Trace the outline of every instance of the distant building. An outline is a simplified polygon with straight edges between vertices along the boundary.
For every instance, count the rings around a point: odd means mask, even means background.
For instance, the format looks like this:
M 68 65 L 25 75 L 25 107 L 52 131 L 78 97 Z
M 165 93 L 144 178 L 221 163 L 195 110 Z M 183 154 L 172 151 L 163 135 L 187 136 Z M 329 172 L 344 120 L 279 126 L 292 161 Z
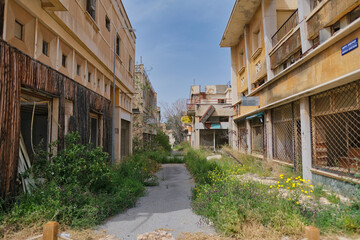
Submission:
M 233 93 L 234 124 L 237 135 L 233 142 L 234 146 L 241 151 L 291 167 L 302 172 L 304 178 L 340 186 L 344 185 L 340 180 L 359 181 L 355 174 L 356 169 L 360 166 L 360 52 L 359 44 L 360 32 L 360 0 L 340 0 L 257 0 L 253 1 L 236 0 L 232 13 L 219 46 L 231 48 L 231 70 Z M 258 100 L 249 104 L 249 97 L 254 97 Z
M 140 64 L 135 66 L 135 89 L 136 93 L 133 102 L 133 133 L 134 141 L 141 145 L 146 144 L 151 145 L 154 137 L 157 133 L 160 126 L 161 115 L 160 114 L 160 107 L 157 107 L 157 94 L 153 88 L 149 78 L 147 74 L 143 64 Z
M 192 117 L 192 123 L 188 125 L 188 139 L 193 147 L 197 148 L 202 147 L 206 147 L 215 150 L 225 144 L 229 144 L 229 139 L 231 139 L 231 127 L 229 123 L 232 121 L 232 111 L 231 88 L 227 85 L 207 85 L 204 92 L 201 91 L 201 86 L 191 86 L 190 97 L 187 103 L 187 115 Z
M 28 153 L 31 159 L 33 146 L 43 143 L 45 148 L 53 141 L 59 140 L 59 150 L 64 148 L 64 135 L 72 131 L 78 131 L 81 136 L 81 143 L 102 146 L 104 151 L 113 154 L 116 162 L 131 153 L 131 142 L 132 96 L 134 92 L 134 64 L 136 35 L 128 29 L 132 27 L 121 0 L 16 0 L 0 0 L 0 69 L 0 145 L 0 198 L 14 193 L 15 184 L 18 168 L 19 151 Z M 115 151 L 111 153 L 112 133 L 112 104 L 115 100 Z M 116 79 L 115 96 L 113 96 L 113 72 L 114 50 L 116 54 Z M 24 144 L 20 144 L 20 136 L 23 136 Z M 115 38 L 115 29 L 120 30 Z
M 166 125 L 165 123 L 161 123 L 160 125 L 162 130 L 169 138 L 169 142 L 172 148 L 175 146 L 175 142 L 176 142 L 173 132 L 173 130 L 169 129 L 171 130 L 166 129 Z

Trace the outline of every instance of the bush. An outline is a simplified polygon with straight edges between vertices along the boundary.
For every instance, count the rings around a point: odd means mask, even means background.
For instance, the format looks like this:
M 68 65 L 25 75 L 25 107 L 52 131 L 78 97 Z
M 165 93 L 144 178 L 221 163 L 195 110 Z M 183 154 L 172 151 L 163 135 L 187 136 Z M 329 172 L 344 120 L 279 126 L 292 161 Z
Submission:
M 185 158 L 188 169 L 195 179 L 196 184 L 192 196 L 192 206 L 196 213 L 204 216 L 213 222 L 215 227 L 225 234 L 241 238 L 256 238 L 243 235 L 250 224 L 254 230 L 260 228 L 280 237 L 285 235 L 300 236 L 303 232 L 303 227 L 309 225 L 316 225 L 323 233 L 347 231 L 351 233 L 360 233 L 360 204 L 356 201 L 351 204 L 343 204 L 324 206 L 314 200 L 308 203 L 300 201 L 300 195 L 306 193 L 306 197 L 313 194 L 312 186 L 299 177 L 294 179 L 281 176 L 277 186 L 269 186 L 253 181 L 239 181 L 239 175 L 254 171 L 254 163 L 250 163 L 245 159 L 241 159 L 245 166 L 234 165 L 224 160 L 207 161 L 203 152 L 188 149 Z M 288 193 L 286 198 L 281 188 L 292 189 L 294 194 Z
M 158 169 L 157 156 L 149 157 L 147 152 L 133 155 L 117 166 L 112 166 L 108 164 L 109 155 L 101 151 L 101 148 L 93 148 L 78 144 L 79 134 L 75 133 L 66 136 L 66 148 L 55 156 L 50 154 L 48 160 L 45 152 L 37 152 L 32 169 L 26 174 L 33 174 L 37 180 L 37 186 L 31 194 L 22 194 L 16 198 L 15 203 L 4 212 L 0 212 L 0 225 L 8 225 L 17 226 L 33 224 L 41 226 L 44 222 L 52 220 L 73 227 L 90 227 L 102 223 L 106 218 L 127 208 L 134 206 L 136 199 L 144 193 L 145 187 Z M 0 239 L 3 234 L 6 228 L 0 226 Z

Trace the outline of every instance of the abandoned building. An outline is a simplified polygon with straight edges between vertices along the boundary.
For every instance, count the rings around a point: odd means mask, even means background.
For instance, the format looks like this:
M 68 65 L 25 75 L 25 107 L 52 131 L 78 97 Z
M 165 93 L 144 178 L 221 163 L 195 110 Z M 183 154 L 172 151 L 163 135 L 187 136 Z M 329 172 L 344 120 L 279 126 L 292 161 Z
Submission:
M 81 143 L 95 146 L 102 146 L 103 150 L 113 155 L 117 163 L 123 157 L 131 153 L 131 144 L 132 96 L 134 92 L 134 63 L 136 38 L 121 0 L 108 1 L 104 0 L 79 0 L 75 1 L 57 0 L 0 0 L 0 152 L 0 199 L 14 194 L 18 169 L 19 158 L 31 158 L 35 147 L 41 143 L 45 149 L 52 142 L 58 140 L 60 151 L 64 146 L 64 135 L 72 131 L 78 131 L 81 136 Z M 112 101 L 115 101 L 115 151 L 111 153 L 112 131 Z M 116 53 L 116 80 L 115 97 L 113 94 L 113 53 Z M 115 37 L 115 31 L 119 30 Z
M 231 129 L 229 124 L 232 119 L 232 114 L 231 87 L 228 85 L 206 85 L 204 93 L 201 90 L 201 86 L 191 86 L 190 97 L 187 102 L 187 115 L 193 118 L 189 124 L 187 138 L 191 145 L 196 148 L 203 147 L 214 150 L 219 149 L 222 145 L 229 144 L 230 134 Z
M 250 154 L 294 168 L 303 172 L 303 178 L 340 187 L 345 187 L 344 181 L 360 183 L 358 176 L 360 161 L 360 68 L 358 40 L 360 36 L 360 1 L 356 0 L 345 1 L 339 0 L 260 0 L 254 1 L 236 0 L 235 4 L 219 46 L 231 48 L 231 73 L 234 120 L 234 129 L 237 137 L 232 140 L 233 147 Z
M 135 66 L 135 95 L 133 101 L 133 140 L 140 146 L 148 145 L 150 146 L 153 141 L 155 135 L 160 127 L 160 107 L 157 107 L 157 94 L 154 89 L 151 83 L 148 75 L 145 69 L 143 64 L 139 64 Z

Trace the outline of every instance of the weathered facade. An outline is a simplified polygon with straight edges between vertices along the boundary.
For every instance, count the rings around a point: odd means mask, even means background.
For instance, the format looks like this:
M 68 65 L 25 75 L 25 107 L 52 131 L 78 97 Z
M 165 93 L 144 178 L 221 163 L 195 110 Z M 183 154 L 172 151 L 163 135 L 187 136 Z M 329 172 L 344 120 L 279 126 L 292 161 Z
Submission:
M 341 180 L 359 181 L 355 171 L 359 171 L 360 145 L 360 101 L 359 97 L 360 69 L 358 39 L 360 35 L 360 1 L 320 0 L 261 0 L 253 1 L 237 0 L 219 46 L 231 48 L 231 68 L 233 92 L 233 104 L 234 126 L 237 138 L 234 138 L 233 146 L 241 151 L 261 157 L 295 168 L 303 173 L 303 178 L 335 184 L 343 184 Z M 248 97 L 257 97 L 260 103 L 249 106 L 245 106 Z
M 135 65 L 135 88 L 136 93 L 134 97 L 133 106 L 133 112 L 134 116 L 133 125 L 133 131 L 134 141 L 139 145 L 151 145 L 153 139 L 160 127 L 160 107 L 157 107 L 157 94 L 153 88 L 149 78 L 147 74 L 143 64 Z
M 131 104 L 134 91 L 134 77 L 135 35 L 131 30 L 131 25 L 121 1 L 88 0 L 1 0 L 0 5 L 1 29 L 0 60 L 0 143 L 0 197 L 4 198 L 14 194 L 18 168 L 19 152 L 32 156 L 34 147 L 41 143 L 45 149 L 51 142 L 59 140 L 59 150 L 64 147 L 64 135 L 72 131 L 78 131 L 81 136 L 81 143 L 104 147 L 104 151 L 114 155 L 116 161 L 131 153 Z M 115 101 L 115 151 L 111 153 L 112 102 Z M 113 64 L 114 50 L 116 54 L 115 70 L 116 80 L 115 96 L 112 95 Z M 120 30 L 115 38 L 115 29 Z M 24 144 L 18 144 L 22 138 Z
M 221 145 L 228 144 L 231 137 L 231 131 L 229 123 L 232 121 L 231 96 L 231 88 L 227 85 L 207 85 L 205 88 L 205 92 L 201 92 L 201 86 L 191 86 L 190 97 L 187 103 L 187 115 L 192 117 L 192 122 L 188 126 L 188 139 L 193 147 L 197 148 L 202 147 L 206 147 L 214 150 L 218 149 Z

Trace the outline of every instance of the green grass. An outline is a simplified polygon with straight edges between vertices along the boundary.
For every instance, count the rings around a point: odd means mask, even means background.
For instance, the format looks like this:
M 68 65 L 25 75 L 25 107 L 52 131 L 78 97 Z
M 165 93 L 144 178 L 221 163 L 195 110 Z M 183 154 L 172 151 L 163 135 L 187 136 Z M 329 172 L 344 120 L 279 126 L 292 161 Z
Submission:
M 271 188 L 267 185 L 250 181 L 245 182 L 239 181 L 238 176 L 247 173 L 257 174 L 263 176 L 272 176 L 271 170 L 272 166 L 268 166 L 250 157 L 241 158 L 243 166 L 238 165 L 231 159 L 226 157 L 219 160 L 207 161 L 206 154 L 202 151 L 196 151 L 192 149 L 187 149 L 185 159 L 186 165 L 196 181 L 196 186 L 193 191 L 192 200 L 193 208 L 195 212 L 206 217 L 213 222 L 216 228 L 227 235 L 234 236 L 239 238 L 243 237 L 243 230 L 247 225 L 260 226 L 282 235 L 299 236 L 303 233 L 303 227 L 309 225 L 314 225 L 320 229 L 322 233 L 330 233 L 334 232 L 339 233 L 345 232 L 354 233 L 360 233 L 360 204 L 355 201 L 349 205 L 341 204 L 324 206 L 315 200 L 312 204 L 300 201 L 301 189 L 291 198 L 284 198 L 278 188 Z M 283 168 L 285 177 L 283 181 L 295 175 L 287 168 Z M 318 196 L 323 193 L 315 187 L 313 196 Z M 267 171 L 265 174 L 260 172 Z
M 123 161 L 120 165 L 114 166 L 108 164 L 109 156 L 98 148 L 92 149 L 88 146 L 77 144 L 79 137 L 77 134 L 67 136 L 66 144 L 67 148 L 54 156 L 50 155 L 48 161 L 45 153 L 39 152 L 34 162 L 33 167 L 29 173 L 34 174 L 35 179 L 44 179 L 38 183 L 32 194 L 19 194 L 13 204 L 2 202 L 3 208 L 0 208 L 0 239 L 9 226 L 20 229 L 24 226 L 41 226 L 48 221 L 57 221 L 61 224 L 74 228 L 88 228 L 101 223 L 108 217 L 134 206 L 138 198 L 143 195 L 146 185 L 155 185 L 157 180 L 154 175 L 160 166 L 159 162 L 168 154 L 147 152 L 137 153 Z

